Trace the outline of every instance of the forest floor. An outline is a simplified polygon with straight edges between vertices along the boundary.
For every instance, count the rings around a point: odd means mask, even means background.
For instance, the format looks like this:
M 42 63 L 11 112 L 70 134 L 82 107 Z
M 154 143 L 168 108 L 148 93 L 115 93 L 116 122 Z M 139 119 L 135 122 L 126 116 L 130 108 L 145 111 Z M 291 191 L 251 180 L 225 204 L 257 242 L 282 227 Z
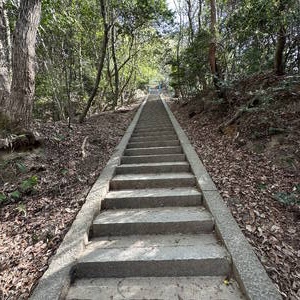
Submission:
M 271 74 L 260 74 L 240 81 L 232 86 L 228 93 L 229 106 L 220 102 L 212 91 L 187 102 L 178 101 L 170 101 L 173 112 L 184 129 L 213 179 L 236 220 L 275 284 L 278 286 L 284 298 L 293 300 L 300 299 L 300 142 L 300 87 L 299 78 L 285 77 L 276 77 Z M 243 112 L 235 121 L 219 130 L 219 126 L 232 118 L 241 108 Z
M 121 111 L 101 113 L 90 118 L 83 124 L 72 124 L 71 130 L 65 122 L 48 123 L 36 122 L 33 128 L 39 133 L 42 140 L 42 146 L 32 151 L 22 152 L 0 153 L 0 294 L 0 299 L 27 299 L 39 279 L 47 268 L 49 259 L 55 252 L 84 202 L 86 195 L 104 167 L 124 134 L 135 112 L 136 104 Z

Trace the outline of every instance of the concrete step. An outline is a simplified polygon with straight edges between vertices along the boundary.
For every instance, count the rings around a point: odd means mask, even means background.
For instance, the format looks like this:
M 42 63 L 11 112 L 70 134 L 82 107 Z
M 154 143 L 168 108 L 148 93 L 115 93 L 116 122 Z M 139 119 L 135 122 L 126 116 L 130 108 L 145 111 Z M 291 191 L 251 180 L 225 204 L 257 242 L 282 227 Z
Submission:
M 164 188 L 160 189 L 140 189 L 115 191 L 111 191 L 107 194 L 106 198 L 102 201 L 101 206 L 102 209 L 109 209 L 116 208 L 114 209 L 129 208 L 148 208 L 178 206 L 178 207 L 199 206 L 202 204 L 202 197 L 201 193 L 197 190 L 193 188 Z
M 176 173 L 152 174 L 133 174 L 117 175 L 112 179 L 110 183 L 110 187 L 112 190 L 129 189 L 157 188 L 178 187 L 193 187 L 196 183 L 194 175 L 186 172 Z
M 160 123 L 146 124 L 140 123 L 139 122 L 135 128 L 135 130 L 150 130 L 157 129 L 159 130 L 163 128 L 172 128 L 173 130 L 173 126 L 171 122 L 166 122 L 162 124 Z
M 171 126 L 157 127 L 157 126 L 142 128 L 144 127 L 140 128 L 142 127 L 136 127 L 134 132 L 157 132 L 163 130 L 174 130 L 174 127 L 170 125 Z
M 174 130 L 160 130 L 162 131 L 152 132 L 133 132 L 132 137 L 153 137 L 165 135 L 176 135 Z
M 137 124 L 137 126 L 151 127 L 152 126 L 161 126 L 169 124 L 169 125 L 172 124 L 168 116 L 167 117 L 166 115 L 161 117 L 157 116 L 157 117 L 153 119 L 149 119 L 147 120 L 141 117 Z
M 169 135 L 155 136 L 147 136 L 131 137 L 130 141 L 129 141 L 130 143 L 135 142 L 142 142 L 159 141 L 177 140 L 178 140 L 178 138 L 176 134 L 167 134 Z
M 148 155 L 167 154 L 178 154 L 182 153 L 182 149 L 181 146 L 171 146 L 169 147 L 153 147 L 143 148 L 127 149 L 125 150 L 124 155 L 131 156 Z
M 131 164 L 146 163 L 150 163 L 169 162 L 174 162 L 185 161 L 185 155 L 183 154 L 167 154 L 163 155 L 151 155 L 131 156 L 123 156 L 121 159 L 121 164 Z
M 189 234 L 204 233 L 211 233 L 214 227 L 214 223 L 210 213 L 203 207 L 163 207 L 159 208 L 131 209 L 121 209 L 104 211 L 97 216 L 93 223 L 93 237 L 108 236 L 127 235 L 158 234 L 187 233 Z
M 187 172 L 191 169 L 190 168 L 189 164 L 186 162 L 164 162 L 160 163 L 155 163 L 125 164 L 121 165 L 116 168 L 116 174 L 134 174 L 153 173 L 161 173 L 182 172 Z
M 76 267 L 75 272 L 77 278 L 109 277 L 172 276 L 225 276 L 230 274 L 230 259 L 225 249 L 219 245 L 215 238 L 212 234 L 199 234 L 193 235 L 183 234 L 173 234 L 171 235 L 146 235 L 111 237 L 106 237 L 94 239 L 87 246 L 82 255 L 79 259 Z
M 179 146 L 180 144 L 179 140 L 171 140 L 167 141 L 159 141 L 141 142 L 136 142 L 130 143 L 127 145 L 127 149 L 141 148 L 156 147 L 162 147 L 175 146 Z
M 66 300 L 97 300 L 101 299 L 126 300 L 151 300 L 155 299 L 176 300 L 198 299 L 205 300 L 241 300 L 245 299 L 239 288 L 237 283 L 231 279 L 229 285 L 224 285 L 224 277 L 220 276 L 195 276 L 193 277 L 138 277 L 116 278 L 104 278 L 82 279 L 76 280 L 69 290 Z

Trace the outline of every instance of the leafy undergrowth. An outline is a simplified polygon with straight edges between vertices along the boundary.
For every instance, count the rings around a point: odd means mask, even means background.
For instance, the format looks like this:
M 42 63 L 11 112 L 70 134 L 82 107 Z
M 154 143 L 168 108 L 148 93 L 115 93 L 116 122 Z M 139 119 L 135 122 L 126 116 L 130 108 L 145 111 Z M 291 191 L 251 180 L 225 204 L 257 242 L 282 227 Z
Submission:
M 224 104 L 217 104 L 213 101 L 214 93 L 205 94 L 200 98 L 184 103 L 173 102 L 171 106 L 174 113 L 195 147 L 198 154 L 204 163 L 240 227 L 253 247 L 268 273 L 283 295 L 284 299 L 300 299 L 300 143 L 300 91 L 299 80 L 290 84 L 291 80 L 286 77 L 279 78 L 268 74 L 249 78 L 236 84 L 229 93 L 229 100 L 233 102 L 230 107 L 224 109 Z M 220 132 L 219 126 L 232 118 L 236 111 L 255 99 L 259 100 L 252 109 L 248 109 L 234 122 Z
M 41 124 L 35 123 L 35 130 L 40 134 L 43 141 L 43 146 L 30 152 L 2 154 L 0 164 L 0 299 L 27 299 L 39 278 L 47 268 L 49 259 L 55 252 L 69 228 L 82 205 L 89 190 L 110 157 L 115 147 L 122 137 L 134 113 L 134 109 L 130 108 L 129 112 L 107 112 L 92 117 L 84 124 L 72 124 L 72 129 L 68 128 L 67 124 L 62 122 Z

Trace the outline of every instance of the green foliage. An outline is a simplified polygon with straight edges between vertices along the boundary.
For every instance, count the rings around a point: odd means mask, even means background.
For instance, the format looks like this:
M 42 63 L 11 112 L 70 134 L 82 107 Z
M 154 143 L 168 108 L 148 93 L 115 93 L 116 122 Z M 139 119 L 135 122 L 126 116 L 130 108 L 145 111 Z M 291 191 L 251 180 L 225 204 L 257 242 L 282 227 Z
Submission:
M 62 175 L 67 175 L 69 173 L 68 169 L 62 169 L 61 172 Z
M 258 189 L 261 190 L 266 190 L 267 188 L 267 184 L 263 183 L 259 183 L 257 186 Z
M 292 193 L 282 192 L 278 192 L 273 196 L 276 200 L 285 205 L 293 205 L 300 204 L 300 200 L 297 196 L 296 194 Z
M 0 192 L 0 204 L 6 202 L 7 201 L 7 197 L 4 193 Z
M 21 194 L 18 190 L 15 191 L 10 194 L 10 197 L 15 200 L 19 200 L 20 199 L 22 195 Z
M 101 48 L 104 31 L 104 25 L 101 18 L 99 0 L 57 1 L 44 0 L 37 52 L 39 68 L 36 78 L 36 87 L 35 116 L 39 118 L 51 118 L 55 120 L 71 118 L 83 110 L 86 101 L 93 91 L 96 77 L 99 59 L 101 55 Z M 151 0 L 133 1 L 125 0 L 119 1 L 105 1 L 106 7 L 107 22 L 110 27 L 116 29 L 115 55 L 119 69 L 119 79 L 120 101 L 130 96 L 137 87 L 146 85 L 150 79 L 162 77 L 162 58 L 164 54 L 163 43 L 161 36 L 161 28 L 165 28 L 172 19 L 172 14 L 168 8 L 165 0 Z M 115 91 L 111 47 L 109 46 L 98 93 L 95 99 L 95 104 L 99 107 L 100 100 L 104 106 L 112 101 Z
M 22 173 L 26 173 L 27 171 L 27 169 L 25 165 L 19 162 L 17 162 L 16 165 L 18 170 Z
M 38 184 L 38 177 L 35 175 L 27 179 L 23 181 L 22 180 L 21 187 L 22 192 L 27 193 L 33 191 L 34 187 Z

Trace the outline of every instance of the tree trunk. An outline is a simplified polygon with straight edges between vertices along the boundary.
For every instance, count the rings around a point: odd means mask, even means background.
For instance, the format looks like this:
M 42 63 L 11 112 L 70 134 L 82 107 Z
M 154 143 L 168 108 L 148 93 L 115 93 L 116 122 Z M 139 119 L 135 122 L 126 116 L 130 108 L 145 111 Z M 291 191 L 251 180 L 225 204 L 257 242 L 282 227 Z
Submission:
M 199 5 L 198 12 L 198 30 L 199 32 L 202 26 L 201 18 L 202 16 L 202 4 L 203 0 L 199 0 L 198 5 Z
M 33 100 L 35 88 L 35 47 L 37 31 L 41 14 L 41 0 L 21 0 L 20 4 L 18 20 L 17 21 L 14 35 L 12 51 L 12 76 L 11 93 L 6 110 L 11 121 L 14 126 L 22 128 L 28 128 L 30 124 L 32 116 Z
M 0 0 L 0 113 L 4 114 L 7 104 L 10 92 L 10 50 L 9 35 L 10 35 L 7 17 L 6 12 L 4 5 L 4 1 Z
M 119 71 L 117 63 L 116 52 L 115 45 L 116 41 L 115 32 L 115 26 L 112 26 L 111 33 L 111 46 L 112 56 L 114 68 L 114 93 L 113 106 L 116 107 L 118 103 L 119 93 Z
M 89 98 L 86 106 L 81 116 L 80 117 L 79 122 L 82 123 L 86 117 L 86 116 L 95 97 L 97 93 L 99 86 L 102 74 L 102 72 L 104 65 L 109 37 L 108 35 L 109 31 L 109 25 L 107 24 L 106 13 L 106 5 L 105 0 L 100 0 L 100 5 L 102 18 L 104 26 L 104 34 L 102 42 L 100 60 L 98 65 L 98 69 L 97 76 L 96 78 L 94 87 L 92 92 Z
M 211 40 L 209 50 L 209 61 L 212 74 L 214 77 L 218 74 L 216 74 L 217 69 L 216 62 L 216 28 L 215 30 L 216 24 L 216 1 L 214 0 L 210 0 L 211 17 L 210 15 L 211 21 L 210 26 Z
M 216 0 L 210 0 L 211 18 L 210 30 L 211 36 L 211 40 L 209 48 L 209 60 L 212 76 L 213 74 L 213 82 L 218 94 L 219 98 L 226 98 L 226 91 L 224 87 L 222 85 L 222 77 L 220 73 L 219 67 L 217 63 L 216 55 L 217 47 L 216 26 L 217 21 L 216 8 Z
M 286 30 L 283 19 L 283 14 L 286 14 L 288 9 L 288 1 L 284 0 L 279 0 L 278 14 L 280 17 L 280 26 L 279 30 L 277 34 L 277 41 L 275 53 L 274 64 L 275 73 L 278 75 L 283 75 L 284 73 L 285 67 L 284 56 L 284 52 L 286 41 Z
M 186 1 L 188 8 L 188 14 L 189 30 L 189 40 L 190 44 L 192 43 L 194 39 L 194 35 L 193 20 L 192 9 L 192 5 L 191 0 L 186 0 Z
M 277 75 L 283 75 L 284 73 L 285 68 L 284 63 L 284 52 L 286 41 L 286 31 L 284 26 L 282 25 L 279 30 L 278 34 L 277 35 L 277 42 L 275 56 L 275 71 Z

